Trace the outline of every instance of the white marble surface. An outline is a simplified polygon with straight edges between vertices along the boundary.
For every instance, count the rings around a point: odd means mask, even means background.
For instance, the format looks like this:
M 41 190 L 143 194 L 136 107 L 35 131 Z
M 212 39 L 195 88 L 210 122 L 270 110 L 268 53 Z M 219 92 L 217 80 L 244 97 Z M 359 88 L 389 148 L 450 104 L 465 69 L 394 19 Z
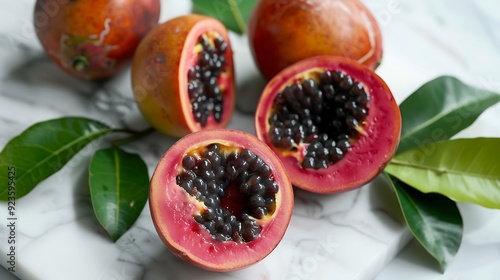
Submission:
M 465 223 L 465 234 L 462 246 L 456 259 L 442 275 L 437 266 L 414 241 L 392 260 L 409 239 L 410 235 L 399 214 L 395 199 L 381 178 L 360 189 L 336 195 L 320 196 L 297 191 L 295 208 L 289 229 L 282 242 L 274 252 L 257 265 L 232 273 L 207 273 L 182 262 L 171 256 L 155 233 L 147 207 L 130 231 L 114 244 L 106 236 L 93 215 L 86 178 L 86 168 L 91 152 L 103 143 L 95 143 L 80 153 L 62 170 L 42 183 L 28 195 L 18 200 L 16 209 L 17 219 L 16 276 L 22 279 L 227 279 L 398 279 L 402 276 L 411 279 L 496 279 L 500 272 L 500 212 L 460 203 Z M 365 0 L 381 23 L 384 40 L 384 61 L 377 71 L 384 78 L 399 102 L 426 81 L 442 74 L 454 75 L 469 83 L 500 92 L 500 17 L 497 12 L 500 6 L 496 0 L 461 1 Z M 69 115 L 88 116 L 121 126 L 140 128 L 146 126 L 131 98 L 129 75 L 127 70 L 107 83 L 99 85 L 74 79 L 61 72 L 43 53 L 32 29 L 31 16 L 34 0 L 18 0 L 3 3 L 0 13 L 0 147 L 34 122 Z M 262 84 L 251 59 L 245 38 L 232 36 L 239 89 L 239 106 L 249 112 Z M 152 172 L 160 156 L 175 139 L 153 134 L 142 143 L 134 143 L 126 148 L 141 153 Z M 473 126 L 460 134 L 465 137 L 482 136 L 500 137 L 500 105 L 484 113 Z M 189 1 L 162 1 L 162 20 L 190 11 Z M 2 267 L 9 266 L 4 260 L 7 251 L 6 204 L 0 203 L 0 259 Z M 229 127 L 253 132 L 252 117 L 238 112 Z M 1 271 L 0 278 L 7 279 L 12 276 Z

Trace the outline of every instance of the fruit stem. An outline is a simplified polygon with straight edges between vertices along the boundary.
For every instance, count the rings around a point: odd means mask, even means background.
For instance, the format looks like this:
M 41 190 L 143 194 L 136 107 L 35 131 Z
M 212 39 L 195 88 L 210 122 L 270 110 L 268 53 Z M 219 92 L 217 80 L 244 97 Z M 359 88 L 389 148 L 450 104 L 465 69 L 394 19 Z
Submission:
M 146 129 L 141 131 L 137 131 L 125 129 L 114 129 L 113 132 L 119 132 L 131 134 L 130 136 L 120 139 L 111 142 L 111 146 L 116 147 L 121 146 L 129 143 L 146 136 L 156 131 L 153 127 L 150 127 Z

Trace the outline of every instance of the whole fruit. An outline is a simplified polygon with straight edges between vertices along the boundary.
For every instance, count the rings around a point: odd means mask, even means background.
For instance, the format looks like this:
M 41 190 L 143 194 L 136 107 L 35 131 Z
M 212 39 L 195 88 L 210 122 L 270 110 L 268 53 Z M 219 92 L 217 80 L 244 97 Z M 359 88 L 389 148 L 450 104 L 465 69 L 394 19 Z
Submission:
M 293 192 L 291 184 L 280 161 L 268 147 L 254 136 L 245 132 L 221 129 L 205 130 L 189 134 L 178 141 L 164 154 L 157 166 L 151 179 L 150 196 L 150 206 L 153 222 L 160 237 L 175 255 L 205 269 L 216 271 L 229 271 L 249 266 L 264 258 L 275 248 L 282 238 L 291 218 L 293 203 Z
M 35 5 L 34 16 L 35 31 L 45 51 L 58 66 L 73 76 L 86 79 L 101 79 L 110 77 L 120 70 L 126 61 L 131 58 L 138 44 L 145 34 L 157 24 L 160 13 L 160 0 L 87 0 L 69 1 L 37 0 Z
M 401 117 L 398 105 L 384 81 L 369 68 L 348 58 L 336 56 L 318 56 L 301 61 L 288 67 L 273 78 L 266 86 L 259 101 L 255 118 L 256 132 L 258 137 L 270 146 L 281 159 L 294 185 L 300 188 L 317 193 L 331 193 L 348 190 L 364 185 L 380 173 L 396 151 L 401 131 Z
M 344 56 L 355 60 L 373 69 L 377 67 L 382 57 L 382 41 L 380 31 L 375 18 L 363 3 L 358 0 L 260 0 L 251 15 L 249 26 L 249 39 L 254 59 L 264 77 L 269 80 L 280 71 L 291 64 L 307 58 L 319 55 L 335 55 Z
M 163 133 L 174 136 L 182 136 L 201 129 L 220 128 L 227 126 L 233 114 L 235 99 L 235 89 L 232 52 L 226 28 L 217 20 L 209 17 L 198 15 L 185 15 L 170 20 L 154 28 L 143 40 L 138 47 L 133 59 L 132 72 L 132 85 L 135 98 L 143 115 L 152 126 Z

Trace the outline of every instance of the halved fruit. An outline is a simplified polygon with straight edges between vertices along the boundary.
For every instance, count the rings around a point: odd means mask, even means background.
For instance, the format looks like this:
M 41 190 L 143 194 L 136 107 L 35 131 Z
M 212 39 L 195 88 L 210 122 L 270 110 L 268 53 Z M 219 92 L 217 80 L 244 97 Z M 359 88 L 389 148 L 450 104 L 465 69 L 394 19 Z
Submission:
M 216 271 L 226 271 L 238 269 L 254 264 L 269 254 L 278 244 L 282 238 L 289 223 L 293 206 L 293 192 L 291 184 L 281 162 L 267 146 L 254 136 L 245 132 L 223 129 L 205 130 L 189 134 L 178 141 L 163 155 L 151 179 L 150 205 L 153 222 L 160 237 L 175 255 L 205 269 Z
M 135 99 L 142 113 L 148 122 L 158 130 L 166 134 L 179 137 L 201 129 L 220 128 L 227 126 L 233 114 L 235 99 L 235 89 L 233 69 L 232 52 L 226 28 L 220 22 L 215 19 L 199 15 L 185 15 L 170 20 L 154 28 L 143 40 L 138 47 L 132 64 L 132 85 Z
M 396 151 L 401 131 L 401 118 L 399 108 L 390 90 L 383 80 L 369 68 L 353 60 L 337 56 L 318 56 L 298 62 L 282 71 L 269 82 L 263 92 L 258 105 L 255 117 L 256 134 L 263 142 L 267 143 L 283 162 L 294 186 L 317 193 L 332 193 L 351 189 L 362 186 L 379 174 Z

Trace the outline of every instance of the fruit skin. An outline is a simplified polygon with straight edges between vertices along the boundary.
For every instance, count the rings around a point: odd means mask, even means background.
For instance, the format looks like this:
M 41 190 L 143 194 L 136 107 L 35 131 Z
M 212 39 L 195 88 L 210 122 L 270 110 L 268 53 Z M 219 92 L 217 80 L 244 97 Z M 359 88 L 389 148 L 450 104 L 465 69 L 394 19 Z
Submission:
M 193 48 L 201 34 L 208 30 L 214 30 L 224 37 L 225 41 L 229 42 L 226 28 L 217 20 L 209 17 L 191 14 L 177 17 L 155 27 L 143 40 L 138 47 L 132 63 L 132 86 L 135 99 L 143 115 L 150 124 L 158 130 L 168 135 L 180 137 L 192 132 L 203 129 L 199 123 L 195 122 L 192 113 L 191 105 L 187 91 L 187 79 L 188 63 L 194 63 L 196 58 L 193 54 Z M 224 83 L 226 90 L 224 94 L 224 116 L 219 124 L 211 118 L 205 129 L 226 127 L 229 122 L 234 110 L 235 98 L 235 88 L 232 57 L 232 50 L 229 43 L 226 53 L 226 68 L 227 74 L 220 83 Z
M 152 219 L 159 236 L 171 251 L 176 256 L 202 268 L 214 271 L 229 271 L 243 268 L 256 263 L 273 251 L 282 238 L 291 218 L 294 203 L 292 186 L 281 162 L 267 146 L 254 136 L 246 132 L 224 129 L 214 129 L 192 133 L 180 139 L 161 158 L 151 178 L 149 200 Z M 269 165 L 274 175 L 274 179 L 279 185 L 279 190 L 276 196 L 276 209 L 271 217 L 267 217 L 258 221 L 262 228 L 260 237 L 252 241 L 244 243 L 228 242 L 220 242 L 212 238 L 210 234 L 195 221 L 191 215 L 199 209 L 193 203 L 194 198 L 188 195 L 181 187 L 176 184 L 176 176 L 181 166 L 181 160 L 187 150 L 212 143 L 213 140 L 226 145 L 233 144 L 250 149 Z
M 374 179 L 383 169 L 397 150 L 401 131 L 401 116 L 399 108 L 390 90 L 383 80 L 369 68 L 345 57 L 333 56 L 317 56 L 296 63 L 283 70 L 268 83 L 260 98 L 255 116 L 255 128 L 257 137 L 269 145 L 282 161 L 294 186 L 315 193 L 334 193 L 359 187 Z M 302 168 L 296 159 L 303 157 L 300 150 L 295 153 L 285 155 L 271 144 L 268 131 L 269 127 L 268 118 L 274 98 L 283 89 L 285 85 L 292 82 L 299 76 L 306 71 L 325 68 L 332 70 L 341 70 L 359 82 L 365 85 L 365 89 L 369 90 L 371 98 L 368 104 L 369 112 L 364 129 L 368 136 L 361 136 L 352 146 L 350 150 L 343 159 L 325 169 L 315 170 Z
M 34 23 L 37 36 L 47 54 L 58 66 L 68 73 L 76 77 L 93 80 L 108 78 L 112 76 L 123 67 L 125 62 L 131 58 L 138 44 L 145 34 L 157 24 L 160 16 L 160 0 L 85 0 L 71 1 L 37 0 L 34 11 Z
M 250 18 L 249 27 L 250 45 L 254 59 L 264 77 L 269 80 L 281 70 L 290 65 L 303 59 L 319 55 L 337 55 L 349 57 L 373 69 L 377 67 L 382 57 L 382 40 L 380 30 L 374 17 L 364 4 L 358 0 L 261 0 L 255 8 Z

